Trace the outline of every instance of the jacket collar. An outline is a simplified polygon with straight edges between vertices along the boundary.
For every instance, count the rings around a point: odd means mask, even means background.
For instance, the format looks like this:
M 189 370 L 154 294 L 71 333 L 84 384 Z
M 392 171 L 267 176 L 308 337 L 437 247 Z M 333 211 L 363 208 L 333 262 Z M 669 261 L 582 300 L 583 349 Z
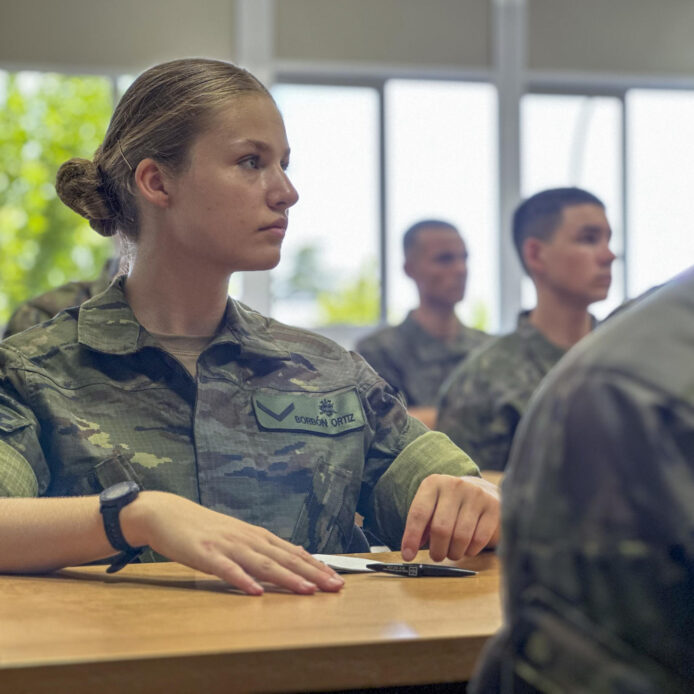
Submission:
M 126 277 L 120 276 L 103 292 L 93 297 L 80 306 L 78 318 L 78 343 L 96 351 L 117 355 L 132 354 L 148 346 L 160 347 L 156 341 L 137 320 L 125 297 L 124 288 Z M 272 321 L 229 297 L 219 331 L 208 347 L 225 344 L 233 345 L 245 357 L 269 357 L 289 360 L 291 355 L 271 335 L 270 328 Z

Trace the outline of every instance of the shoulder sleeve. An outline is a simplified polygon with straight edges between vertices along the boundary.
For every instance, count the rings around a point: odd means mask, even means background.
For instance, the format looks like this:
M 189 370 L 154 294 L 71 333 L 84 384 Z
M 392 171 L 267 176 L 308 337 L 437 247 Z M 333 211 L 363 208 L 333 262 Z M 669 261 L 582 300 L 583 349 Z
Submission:
M 36 417 L 22 394 L 25 389 L 22 378 L 24 373 L 21 363 L 21 358 L 6 346 L 0 349 L 0 496 L 36 496 L 44 492 L 50 484 L 50 473 L 39 440 L 40 427 Z
M 428 431 L 413 439 L 398 455 L 380 479 L 370 499 L 365 518 L 365 524 L 378 528 L 377 533 L 390 547 L 399 547 L 405 527 L 408 512 L 413 499 L 422 481 L 431 474 L 445 474 L 455 476 L 479 476 L 479 469 L 466 453 L 453 444 L 449 438 L 441 432 Z
M 354 355 L 356 362 L 362 400 L 370 433 L 366 452 L 361 491 L 357 509 L 365 518 L 365 524 L 373 530 L 378 537 L 392 546 L 399 546 L 404 529 L 409 506 L 422 480 L 430 474 L 479 475 L 478 467 L 443 434 L 432 432 L 416 418 L 409 416 L 402 399 L 392 387 L 370 369 L 358 355 Z

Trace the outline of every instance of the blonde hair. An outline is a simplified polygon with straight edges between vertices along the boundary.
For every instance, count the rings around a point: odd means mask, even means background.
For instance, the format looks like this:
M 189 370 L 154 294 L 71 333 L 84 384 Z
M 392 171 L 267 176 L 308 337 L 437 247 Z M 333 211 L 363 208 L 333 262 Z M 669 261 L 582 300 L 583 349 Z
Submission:
M 97 149 L 92 160 L 73 158 L 64 163 L 57 172 L 56 190 L 63 203 L 88 220 L 91 227 L 103 236 L 112 236 L 118 232 L 129 241 L 137 239 L 138 218 L 134 192 L 134 172 L 141 160 L 150 157 L 170 173 L 177 173 L 185 167 L 192 142 L 207 126 L 216 113 L 232 99 L 252 93 L 270 96 L 266 88 L 246 70 L 226 62 L 207 59 L 180 59 L 156 65 L 140 75 L 121 98 L 113 114 L 103 142 Z

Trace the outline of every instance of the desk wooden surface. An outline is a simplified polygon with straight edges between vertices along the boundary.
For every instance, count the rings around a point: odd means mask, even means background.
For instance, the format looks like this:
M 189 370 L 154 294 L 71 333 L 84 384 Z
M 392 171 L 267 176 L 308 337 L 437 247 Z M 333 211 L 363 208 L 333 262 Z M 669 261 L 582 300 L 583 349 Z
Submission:
M 403 578 L 381 574 L 346 574 L 346 585 L 340 593 L 296 596 L 278 590 L 259 597 L 243 596 L 216 579 L 174 563 L 133 565 L 110 577 L 102 567 L 71 568 L 49 576 L 0 576 L 0 692 L 14 694 L 143 692 L 209 694 L 240 691 L 281 692 L 340 689 L 468 680 L 484 642 L 500 626 L 499 567 L 495 554 L 487 553 L 456 565 L 479 570 L 478 576 L 463 578 Z M 399 553 L 365 555 L 380 561 L 400 561 Z M 428 561 L 428 553 L 420 552 L 418 561 Z

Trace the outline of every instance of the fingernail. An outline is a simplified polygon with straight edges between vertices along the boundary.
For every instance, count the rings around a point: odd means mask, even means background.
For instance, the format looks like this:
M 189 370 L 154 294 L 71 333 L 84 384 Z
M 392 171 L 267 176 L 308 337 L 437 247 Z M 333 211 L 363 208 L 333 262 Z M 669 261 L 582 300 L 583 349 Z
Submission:
M 248 591 L 247 592 L 252 595 L 261 595 L 265 592 L 264 591 L 263 587 L 257 583 L 252 583 L 249 587 Z
M 403 548 L 402 551 L 402 555 L 404 560 L 407 561 L 411 561 L 414 557 L 416 553 L 410 548 Z
M 343 579 L 339 576 L 334 576 L 329 579 L 328 584 L 332 586 L 340 586 L 344 585 L 344 579 Z
M 301 586 L 302 589 L 307 591 L 314 592 L 317 590 L 317 586 L 313 583 L 308 581 L 302 581 Z

